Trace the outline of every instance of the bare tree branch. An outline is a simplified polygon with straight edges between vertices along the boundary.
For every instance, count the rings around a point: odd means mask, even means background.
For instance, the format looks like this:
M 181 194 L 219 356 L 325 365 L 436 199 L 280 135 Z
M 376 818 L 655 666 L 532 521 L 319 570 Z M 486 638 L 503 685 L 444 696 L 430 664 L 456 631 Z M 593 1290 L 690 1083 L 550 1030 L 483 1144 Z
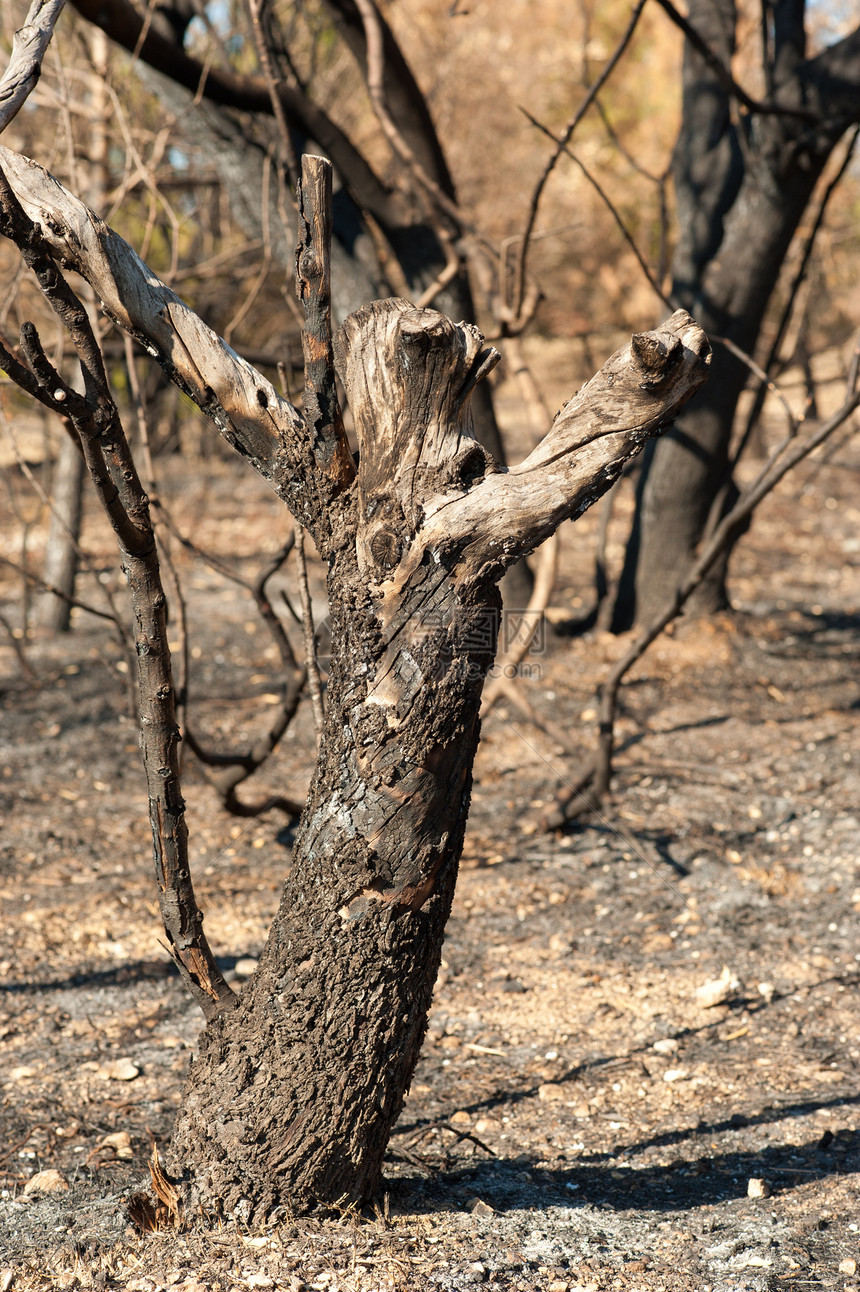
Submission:
M 241 75 L 229 69 L 208 66 L 187 54 L 180 44 L 169 40 L 145 21 L 127 0 L 73 0 L 74 6 L 84 18 L 102 28 L 112 40 L 193 93 L 200 91 L 205 98 L 222 106 L 271 115 L 272 107 L 269 89 L 264 78 Z M 308 137 L 316 141 L 332 160 L 343 180 L 361 207 L 370 211 L 383 223 L 393 219 L 397 202 L 344 132 L 296 86 L 280 83 L 278 94 L 286 112 Z
M 164 595 L 146 496 L 133 463 L 88 317 L 53 262 L 36 225 L 30 221 L 0 171 L 0 228 L 16 245 L 36 275 L 44 295 L 73 338 L 80 360 L 86 393 L 81 397 L 50 366 L 33 325 L 25 325 L 27 344 L 24 353 L 38 382 L 75 426 L 93 482 L 118 539 L 129 586 L 136 625 L 142 751 L 149 792 L 151 829 L 162 919 L 172 955 L 186 986 L 209 1019 L 235 1004 L 235 995 L 222 976 L 202 928 L 203 915 L 197 905 L 190 876 L 184 803 L 181 792 L 178 750 L 180 735 L 175 718 L 175 696 L 171 675 Z
M 55 25 L 64 6 L 65 0 L 33 0 L 23 26 L 15 32 L 10 62 L 0 82 L 0 131 L 4 130 L 14 118 L 37 83 L 41 72 L 41 65 L 45 52 L 52 37 Z
M 623 678 L 670 623 L 675 620 L 714 564 L 746 526 L 755 509 L 793 468 L 827 440 L 860 406 L 860 390 L 856 389 L 860 366 L 860 342 L 859 338 L 855 343 L 843 405 L 803 440 L 797 439 L 797 424 L 792 425 L 789 433 L 773 452 L 755 480 L 743 492 L 715 529 L 671 598 L 639 635 L 622 658 L 613 666 L 601 688 L 598 722 L 598 749 L 593 763 L 585 769 L 575 786 L 565 788 L 554 811 L 541 822 L 546 829 L 559 829 L 564 823 L 598 807 L 610 790 L 613 773 L 617 700 Z
M 365 534 L 359 539 L 360 561 L 369 569 L 388 568 L 392 587 L 410 578 L 429 552 L 438 564 L 443 550 L 465 578 L 501 571 L 545 540 L 564 518 L 578 515 L 607 489 L 646 440 L 671 424 L 678 409 L 705 380 L 710 351 L 705 335 L 685 311 L 678 311 L 659 330 L 637 335 L 561 410 L 545 438 L 522 463 L 506 472 L 495 468 L 461 422 L 472 389 L 495 365 L 499 357 L 474 327 L 458 326 L 433 311 L 417 311 L 402 301 L 389 301 L 351 315 L 336 338 L 341 372 L 354 411 L 360 448 L 359 507 Z M 411 353 L 453 349 L 457 337 L 458 377 L 452 384 L 451 404 L 426 427 L 421 444 L 406 455 L 386 447 L 395 434 L 403 387 L 416 362 Z M 403 376 L 388 371 L 385 408 L 362 402 L 363 362 L 365 347 L 400 356 Z M 408 519 L 416 515 L 418 484 L 433 481 L 436 490 L 421 502 L 421 523 L 407 552 L 401 553 L 391 525 L 395 507 Z M 377 461 L 372 471 L 362 464 L 374 443 Z M 388 508 L 378 505 L 384 477 Z M 451 456 L 452 436 L 458 447 Z
M 301 414 L 277 392 L 273 385 L 208 328 L 192 310 L 145 266 L 131 247 L 35 162 L 0 147 L 0 162 L 27 215 L 37 223 L 52 255 L 76 270 L 92 284 L 106 312 L 156 358 L 171 380 L 192 399 L 215 424 L 229 444 L 247 458 L 312 533 L 320 550 L 325 550 L 329 519 L 328 506 L 340 487 L 324 470 L 317 470 L 318 445 Z
M 629 45 L 647 0 L 637 0 L 626 28 L 615 49 L 598 77 L 589 89 L 570 120 L 556 141 L 556 149 L 549 157 L 534 189 L 526 222 L 517 270 L 513 301 L 512 317 L 517 318 L 522 310 L 526 287 L 529 247 L 544 189 L 549 178 L 578 125 L 611 75 Z
M 392 119 L 401 137 L 425 172 L 450 199 L 457 201 L 454 184 L 426 99 L 419 86 L 388 23 L 375 4 L 376 14 L 375 25 L 379 35 L 382 59 L 384 64 L 386 103 Z M 366 67 L 368 55 L 366 26 L 356 0 L 325 0 L 327 8 L 334 13 L 343 38 L 362 65 Z

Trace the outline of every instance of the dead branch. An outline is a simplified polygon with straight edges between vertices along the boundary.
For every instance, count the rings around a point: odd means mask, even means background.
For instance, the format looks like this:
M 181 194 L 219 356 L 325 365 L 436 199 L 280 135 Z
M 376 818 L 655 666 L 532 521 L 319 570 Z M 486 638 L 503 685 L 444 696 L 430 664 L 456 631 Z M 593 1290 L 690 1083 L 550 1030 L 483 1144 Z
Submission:
M 860 407 L 860 391 L 857 386 L 860 369 L 860 341 L 859 337 L 855 345 L 844 404 L 803 440 L 798 440 L 796 423 L 773 452 L 756 479 L 740 496 L 734 507 L 724 516 L 670 600 L 639 635 L 626 653 L 610 670 L 601 688 L 598 721 L 598 748 L 593 763 L 586 768 L 574 787 L 566 787 L 557 801 L 556 809 L 541 822 L 545 829 L 557 829 L 579 816 L 600 806 L 611 788 L 615 742 L 615 722 L 619 689 L 626 674 L 670 623 L 679 616 L 684 606 L 716 561 L 732 544 L 760 503 L 794 467 L 827 440 Z
M 0 164 L 26 213 L 40 229 L 51 254 L 80 273 L 92 285 L 108 314 L 158 360 L 170 379 L 214 422 L 229 443 L 244 455 L 325 547 L 329 505 L 339 487 L 326 471 L 315 471 L 317 455 L 327 447 L 315 440 L 300 413 L 276 391 L 273 385 L 239 356 L 142 263 L 132 248 L 37 164 L 4 148 L 0 148 Z
M 266 590 L 268 582 L 287 560 L 295 542 L 293 533 L 260 571 L 253 581 L 245 578 L 213 554 L 206 552 L 181 532 L 161 498 L 154 474 L 146 412 L 138 377 L 131 338 L 125 337 L 125 355 L 130 387 L 136 410 L 151 504 L 155 512 L 156 530 L 161 523 L 187 551 L 250 593 L 280 655 L 283 674 L 282 698 L 268 731 L 247 750 L 225 753 L 211 751 L 200 742 L 188 723 L 189 677 L 185 604 L 177 571 L 170 560 L 166 543 L 161 542 L 161 551 L 175 588 L 182 639 L 182 683 L 178 690 L 177 708 L 182 713 L 181 724 L 187 745 L 206 768 L 221 768 L 220 772 L 207 775 L 207 779 L 219 795 L 226 811 L 242 817 L 255 816 L 272 809 L 280 809 L 293 818 L 300 814 L 302 804 L 281 795 L 253 804 L 242 803 L 237 794 L 238 786 L 255 773 L 277 747 L 297 710 L 305 680 L 305 671 L 298 665 L 285 629 L 273 609 Z
M 0 82 L 0 131 L 4 130 L 15 117 L 38 81 L 41 71 L 42 60 L 52 37 L 55 25 L 64 6 L 65 0 L 33 0 L 24 24 L 14 35 L 12 52 L 9 64 Z
M 332 229 L 331 205 L 332 165 L 323 158 L 305 155 L 302 159 L 302 174 L 298 205 L 298 242 L 296 254 L 296 285 L 306 322 L 302 337 L 305 374 L 303 405 L 308 434 L 321 469 L 336 494 L 350 485 L 355 477 L 355 467 L 350 454 L 336 389 L 332 341 L 330 272 Z
M 109 622 L 123 634 L 125 630 L 113 612 L 100 610 L 96 607 L 63 592 L 16 562 L 0 554 L 0 562 L 20 574 L 30 585 L 38 588 L 42 591 L 58 596 L 72 606 Z
M 252 581 L 245 579 L 194 545 L 170 523 L 173 532 L 186 548 L 250 592 L 279 652 L 282 668 L 282 697 L 276 713 L 267 731 L 246 751 L 212 752 L 200 742 L 186 720 L 185 737 L 193 753 L 208 768 L 220 768 L 221 772 L 210 772 L 206 778 L 219 795 L 226 811 L 241 817 L 255 816 L 275 808 L 296 819 L 304 805 L 281 794 L 249 805 L 238 798 L 237 788 L 258 770 L 276 749 L 297 711 L 306 678 L 306 670 L 298 664 L 288 637 L 268 597 L 267 584 L 288 558 L 295 544 L 295 534 L 291 535 Z
M 273 114 L 277 123 L 283 157 L 284 168 L 293 186 L 297 191 L 300 180 L 300 174 L 283 103 L 278 92 L 278 79 L 272 58 L 268 34 L 264 26 L 264 8 L 259 0 L 248 0 L 252 29 L 259 62 L 268 90 Z
M 194 58 L 179 43 L 168 39 L 152 27 L 148 19 L 140 15 L 128 0 L 74 0 L 74 6 L 81 16 L 104 30 L 110 39 L 190 91 L 224 107 L 270 115 L 272 108 L 269 86 L 262 77 L 241 75 L 229 67 L 217 67 Z M 368 209 L 385 225 L 395 218 L 396 201 L 359 150 L 340 127 L 297 86 L 281 81 L 276 88 L 284 109 L 308 138 L 315 140 L 333 161 L 351 192 L 355 194 L 363 209 Z
M 37 676 L 27 658 L 22 642 L 16 634 L 16 631 L 4 614 L 0 613 L 0 625 L 4 630 L 21 669 L 28 682 L 37 682 Z
M 673 309 L 677 306 L 674 298 L 663 290 L 632 235 L 627 228 L 620 214 L 603 188 L 580 159 L 566 145 L 561 149 L 577 166 L 606 206 L 618 228 L 637 260 L 649 284 L 667 309 Z M 793 416 L 788 400 L 779 386 L 750 355 L 729 338 L 709 331 L 710 341 L 723 347 L 748 368 L 764 387 L 780 401 L 790 420 Z M 526 116 L 534 126 L 556 142 L 560 142 L 554 134 L 543 124 L 526 112 Z
M 424 505 L 423 550 L 429 546 L 460 547 L 466 566 L 488 565 L 504 569 L 547 538 L 565 518 L 579 515 L 609 487 L 644 442 L 671 424 L 679 408 L 705 380 L 711 351 L 703 332 L 684 310 L 679 310 L 657 330 L 636 335 L 562 408 L 544 439 L 523 462 L 506 472 L 491 472 L 464 494 L 446 493 Z M 482 350 L 473 359 L 476 379 L 494 364 L 498 352 Z
M 174 688 L 171 677 L 164 596 L 147 499 L 132 460 L 87 312 L 68 287 L 35 224 L 28 218 L 0 170 L 0 230 L 15 243 L 29 268 L 34 272 L 45 297 L 70 334 L 78 352 L 85 389 L 83 396 L 74 391 L 50 365 L 34 327 L 25 323 L 20 344 L 29 372 L 23 388 L 39 387 L 41 401 L 69 418 L 78 436 L 97 493 L 117 537 L 129 586 L 136 623 L 142 754 L 149 788 L 151 829 L 162 919 L 172 954 L 185 983 L 209 1019 L 231 1006 L 237 999 L 218 968 L 202 928 L 203 915 L 197 905 L 190 876 L 184 808 L 180 784 Z
M 576 757 L 577 751 L 568 734 L 556 723 L 542 714 L 532 705 L 514 679 L 503 675 L 494 680 L 492 686 L 498 691 L 493 697 L 494 701 L 502 696 L 519 710 L 529 723 L 541 730 L 555 742 L 566 755 Z

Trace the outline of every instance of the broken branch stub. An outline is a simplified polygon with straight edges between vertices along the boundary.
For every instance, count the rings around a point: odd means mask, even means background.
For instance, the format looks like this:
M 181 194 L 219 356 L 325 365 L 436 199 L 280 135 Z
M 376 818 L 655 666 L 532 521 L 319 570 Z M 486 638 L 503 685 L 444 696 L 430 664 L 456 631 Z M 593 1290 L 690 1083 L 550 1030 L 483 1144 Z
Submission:
M 659 328 L 639 335 L 609 359 L 597 375 L 560 411 L 542 442 L 520 465 L 503 471 L 473 437 L 467 396 L 499 359 L 474 326 L 454 323 L 432 310 L 414 310 L 405 301 L 387 301 L 367 307 L 348 318 L 336 342 L 336 354 L 354 414 L 361 452 L 358 481 L 360 522 L 358 544 L 360 559 L 369 577 L 399 586 L 429 548 L 458 569 L 458 578 L 497 580 L 508 566 L 539 544 L 566 518 L 579 515 L 609 488 L 626 464 L 648 440 L 668 428 L 678 409 L 705 381 L 711 351 L 704 333 L 685 311 L 679 310 Z

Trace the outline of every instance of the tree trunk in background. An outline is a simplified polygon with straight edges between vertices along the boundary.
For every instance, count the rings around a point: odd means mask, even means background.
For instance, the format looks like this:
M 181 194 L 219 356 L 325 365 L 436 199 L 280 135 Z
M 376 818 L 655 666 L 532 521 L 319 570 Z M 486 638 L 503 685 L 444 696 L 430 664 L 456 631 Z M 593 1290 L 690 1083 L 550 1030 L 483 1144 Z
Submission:
M 52 587 L 70 598 L 74 593 L 83 505 L 83 490 L 86 468 L 82 454 L 71 436 L 64 434 L 60 443 L 58 455 L 53 469 L 51 497 L 52 511 L 43 567 L 43 579 Z M 64 597 L 46 592 L 41 595 L 37 615 L 39 624 L 51 632 L 60 633 L 69 631 L 72 605 Z
M 755 352 L 762 321 L 792 240 L 834 146 L 850 123 L 860 118 L 860 31 L 806 62 L 802 0 L 783 0 L 775 6 L 772 67 L 774 97 L 781 103 L 811 109 L 820 117 L 815 123 L 794 116 L 742 116 L 740 128 L 733 123 L 729 97 L 718 75 L 688 43 L 684 63 L 683 120 L 672 162 L 680 234 L 673 262 L 673 300 L 694 313 L 707 332 L 726 337 L 748 353 Z M 685 409 L 672 433 L 648 448 L 638 489 L 636 515 L 617 595 L 612 627 L 617 631 L 648 620 L 664 606 L 690 567 L 718 493 L 721 515 L 732 506 L 738 491 L 729 476 L 729 450 L 737 404 L 749 376 L 747 367 L 717 343 L 710 382 Z M 690 21 L 727 67 L 731 63 L 737 18 L 734 0 L 690 0 Z M 708 613 L 728 606 L 725 581 L 728 552 L 689 601 L 688 613 Z
M 84 486 L 86 467 L 79 448 L 71 435 L 63 434 L 52 480 L 52 511 L 43 569 L 43 579 L 68 597 L 73 597 L 78 569 Z M 108 43 L 104 33 L 94 28 L 86 32 L 93 69 L 89 82 L 89 99 L 92 111 L 88 167 L 90 179 L 84 198 L 98 211 L 103 211 L 107 184 L 107 135 L 108 93 L 106 79 Z M 67 632 L 70 627 L 71 604 L 62 597 L 46 592 L 42 598 L 37 619 L 50 632 Z

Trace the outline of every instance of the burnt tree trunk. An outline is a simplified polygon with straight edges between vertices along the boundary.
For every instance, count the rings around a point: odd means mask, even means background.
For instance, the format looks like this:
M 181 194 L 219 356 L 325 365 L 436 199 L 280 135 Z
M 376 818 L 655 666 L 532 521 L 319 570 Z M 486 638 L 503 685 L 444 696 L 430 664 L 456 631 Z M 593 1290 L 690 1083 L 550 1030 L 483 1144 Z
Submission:
M 799 115 L 742 115 L 739 120 L 722 77 L 688 42 L 684 58 L 682 124 L 672 163 L 680 232 L 673 262 L 673 300 L 696 315 L 708 333 L 726 337 L 749 354 L 755 351 L 762 323 L 790 245 L 830 154 L 845 130 L 860 118 L 860 29 L 811 60 L 805 58 L 804 0 L 781 0 L 776 5 L 765 77 L 775 101 Z M 672 596 L 691 566 L 717 495 L 724 515 L 739 495 L 729 473 L 730 443 L 738 401 L 750 374 L 746 366 L 719 344 L 715 346 L 711 380 L 683 412 L 671 434 L 651 447 L 644 461 L 636 514 L 615 607 L 613 627 L 622 631 L 635 621 L 648 622 Z M 690 0 L 690 22 L 727 67 L 731 64 L 737 18 L 735 0 Z M 725 575 L 730 552 L 725 553 L 691 599 L 687 612 L 707 613 L 727 606 Z
M 499 606 L 497 583 L 509 567 L 601 497 L 644 443 L 667 427 L 705 378 L 709 356 L 707 338 L 686 312 L 680 310 L 658 330 L 636 336 L 560 411 L 538 447 L 519 465 L 505 471 L 473 436 L 471 393 L 499 359 L 476 328 L 395 299 L 365 307 L 347 318 L 333 347 L 329 327 L 327 163 L 305 157 L 301 211 L 297 275 L 306 316 L 304 408 L 299 413 L 140 262 L 127 245 L 36 165 L 0 147 L 0 165 L 45 249 L 89 279 L 110 315 L 145 345 L 310 531 L 328 567 L 332 644 L 327 716 L 318 763 L 279 911 L 256 972 L 241 998 L 207 992 L 207 1022 L 179 1112 L 167 1160 L 186 1210 L 258 1222 L 278 1209 L 365 1202 L 378 1188 L 385 1149 L 417 1060 L 441 952 L 468 812 L 482 682 L 494 655 Z M 357 469 L 348 450 L 334 384 L 333 350 L 353 414 L 360 451 Z
M 378 1188 L 384 1151 L 419 1055 L 453 893 L 468 811 L 482 682 L 494 655 L 499 599 L 495 584 L 506 566 L 556 526 L 561 515 L 579 512 L 608 487 L 635 446 L 625 433 L 613 447 L 602 437 L 589 463 L 590 433 L 578 435 L 583 458 L 578 479 L 551 480 L 564 442 L 550 436 L 520 472 L 500 473 L 471 433 L 467 394 L 498 358 L 475 329 L 395 300 L 361 310 L 348 320 L 339 338 L 340 366 L 356 422 L 361 452 L 355 497 L 348 499 L 328 562 L 333 649 L 324 740 L 281 906 L 254 979 L 238 1007 L 208 1026 L 192 1070 L 167 1162 L 193 1205 L 216 1206 L 250 1220 L 286 1203 L 295 1208 L 364 1201 Z M 642 339 L 642 370 L 625 354 L 617 374 L 647 388 L 649 363 L 660 383 L 666 344 L 680 376 L 704 343 L 683 314 L 672 321 L 687 345 L 668 332 Z

